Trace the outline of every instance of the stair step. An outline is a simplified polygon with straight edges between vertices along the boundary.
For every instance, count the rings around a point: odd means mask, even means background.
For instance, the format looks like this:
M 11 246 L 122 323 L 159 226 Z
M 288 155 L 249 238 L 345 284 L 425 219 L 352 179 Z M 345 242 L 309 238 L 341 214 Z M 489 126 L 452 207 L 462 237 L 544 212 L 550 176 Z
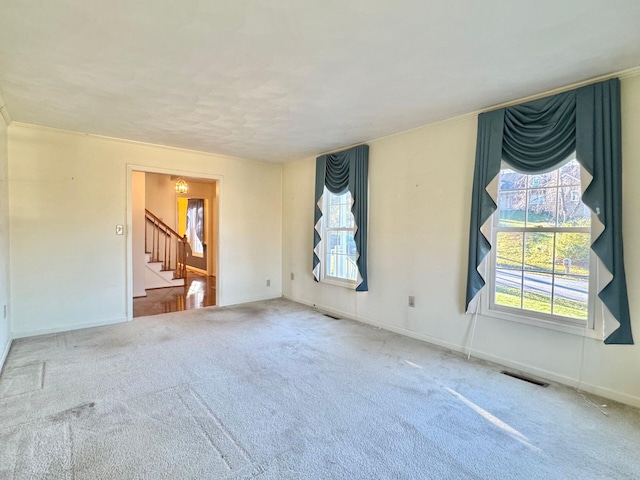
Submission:
M 174 286 L 184 286 L 185 282 L 185 279 L 176 279 L 174 270 L 165 270 L 161 269 L 162 265 L 162 262 L 154 262 L 145 264 L 145 282 L 148 288 L 158 288 Z

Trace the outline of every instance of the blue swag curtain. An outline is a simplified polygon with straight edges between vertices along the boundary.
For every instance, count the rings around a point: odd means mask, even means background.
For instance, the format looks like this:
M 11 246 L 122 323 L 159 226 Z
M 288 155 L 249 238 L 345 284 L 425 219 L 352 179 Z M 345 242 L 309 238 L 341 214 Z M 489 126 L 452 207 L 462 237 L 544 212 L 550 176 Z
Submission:
M 356 265 L 359 275 L 356 291 L 368 291 L 367 272 L 367 233 L 368 211 L 368 159 L 369 149 L 368 145 L 362 145 L 339 152 L 321 156 L 316 159 L 316 178 L 315 189 L 313 273 L 315 280 L 319 282 L 320 268 L 319 246 L 321 242 L 322 196 L 325 187 L 334 194 L 343 194 L 348 190 L 351 194 L 353 202 L 352 207 L 356 229 L 354 237 L 357 253 Z
M 526 173 L 541 173 L 554 169 L 575 150 L 578 161 L 593 178 L 581 198 L 604 226 L 604 230 L 592 243 L 591 248 L 612 276 L 611 280 L 597 295 L 620 325 L 605 340 L 605 344 L 633 344 L 623 257 L 622 226 L 621 118 L 620 111 L 620 81 L 616 78 L 534 101 L 481 114 L 478 118 L 478 134 L 472 200 L 466 308 L 468 312 L 472 303 L 486 283 L 477 269 L 492 247 L 480 229 L 497 208 L 486 188 L 499 172 L 502 160 L 517 170 Z

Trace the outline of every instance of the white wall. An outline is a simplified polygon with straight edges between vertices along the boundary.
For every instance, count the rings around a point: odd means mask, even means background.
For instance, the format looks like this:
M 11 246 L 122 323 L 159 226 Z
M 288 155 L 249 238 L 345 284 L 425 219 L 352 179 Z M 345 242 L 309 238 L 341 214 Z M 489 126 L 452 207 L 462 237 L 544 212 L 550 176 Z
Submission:
M 282 227 L 281 166 L 175 149 L 35 127 L 14 122 L 9 128 L 9 160 L 11 251 L 11 299 L 13 333 L 18 336 L 121 321 L 127 317 L 127 236 L 115 236 L 115 225 L 127 223 L 127 165 L 182 171 L 190 175 L 219 175 L 222 179 L 220 187 L 220 285 L 218 301 L 223 305 L 279 296 L 281 292 L 281 244 Z M 271 287 L 264 286 L 266 277 L 271 278 Z
M 171 180 L 171 176 L 166 174 L 146 173 L 145 207 L 171 228 L 177 231 L 176 199 L 175 184 L 176 180 Z
M 468 346 L 471 317 L 464 314 L 464 302 L 471 192 L 475 153 L 477 116 L 466 116 L 458 119 L 370 142 L 369 293 L 358 293 L 336 286 L 314 283 L 312 275 L 313 210 L 315 158 L 309 158 L 284 166 L 283 178 L 283 293 L 291 298 L 458 350 Z M 625 260 L 633 327 L 637 346 L 606 346 L 601 342 L 583 337 L 487 317 L 479 317 L 473 346 L 476 355 L 574 386 L 579 377 L 583 343 L 585 348 L 583 388 L 640 407 L 640 252 L 637 247 L 640 243 L 640 190 L 636 185 L 640 172 L 640 77 L 631 77 L 622 81 L 624 181 L 624 220 Z M 416 295 L 416 308 L 407 307 L 408 295 Z M 290 280 L 290 272 L 295 273 L 295 280 Z
M 9 295 L 9 213 L 8 200 L 9 202 L 7 177 L 8 161 L 7 148 L 8 144 L 7 139 L 7 127 L 5 123 L 4 118 L 0 115 L 0 372 L 10 346 L 11 340 L 10 324 Z M 7 305 L 7 318 L 4 317 L 4 306 Z M 0 96 L 0 105 L 4 104 L 3 103 Z
M 145 202 L 146 181 L 144 172 L 137 172 L 133 171 L 131 180 L 132 190 L 132 254 L 133 296 L 136 297 L 146 296 L 145 283 L 145 265 L 146 261 L 145 248 L 145 231 L 146 225 Z

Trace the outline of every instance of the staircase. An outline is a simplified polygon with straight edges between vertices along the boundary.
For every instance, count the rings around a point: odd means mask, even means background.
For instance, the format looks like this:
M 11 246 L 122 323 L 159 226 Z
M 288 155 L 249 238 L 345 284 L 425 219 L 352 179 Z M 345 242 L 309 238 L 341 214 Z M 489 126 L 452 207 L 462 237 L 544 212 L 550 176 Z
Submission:
M 145 276 L 145 289 L 149 289 L 180 286 L 184 286 L 186 281 L 186 259 L 189 252 L 189 248 L 186 238 L 180 235 L 151 212 L 145 209 L 145 249 L 146 253 Z

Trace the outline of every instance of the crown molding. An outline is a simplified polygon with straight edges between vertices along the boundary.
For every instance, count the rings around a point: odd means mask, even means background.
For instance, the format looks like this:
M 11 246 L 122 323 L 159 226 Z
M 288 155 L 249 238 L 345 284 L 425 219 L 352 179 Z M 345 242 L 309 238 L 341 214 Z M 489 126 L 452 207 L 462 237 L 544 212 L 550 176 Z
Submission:
M 517 105 L 538 99 L 575 89 L 591 84 L 608 80 L 614 78 L 618 78 L 621 80 L 638 76 L 640 76 L 640 66 L 624 70 L 602 75 L 584 80 L 543 92 L 535 94 L 522 98 L 502 103 L 474 113 L 486 112 L 506 107 Z
M 617 75 L 613 75 L 611 76 L 616 76 L 621 79 L 624 79 L 633 77 L 640 76 L 640 66 L 632 68 L 619 72 Z
M 120 143 L 134 145 L 146 148 L 154 148 L 207 157 L 215 157 L 216 159 L 238 161 L 263 165 L 282 165 L 284 164 L 238 157 L 212 152 L 204 151 L 153 143 L 103 135 L 65 129 L 54 127 L 17 121 L 12 121 L 12 126 L 28 129 L 80 137 L 86 137 L 100 140 Z
M 527 102 L 584 86 L 617 77 L 622 80 L 634 77 L 640 76 L 640 66 L 636 66 L 625 70 L 614 72 L 591 78 L 567 85 L 528 96 L 512 100 L 499 104 L 493 105 L 483 109 L 477 110 L 423 125 L 399 132 L 357 143 L 350 145 L 337 148 L 312 156 L 314 157 L 333 153 L 363 144 L 371 144 L 394 137 L 404 135 L 421 130 L 426 130 L 443 126 L 450 123 L 454 123 L 468 119 L 477 117 L 480 113 L 486 112 Z

